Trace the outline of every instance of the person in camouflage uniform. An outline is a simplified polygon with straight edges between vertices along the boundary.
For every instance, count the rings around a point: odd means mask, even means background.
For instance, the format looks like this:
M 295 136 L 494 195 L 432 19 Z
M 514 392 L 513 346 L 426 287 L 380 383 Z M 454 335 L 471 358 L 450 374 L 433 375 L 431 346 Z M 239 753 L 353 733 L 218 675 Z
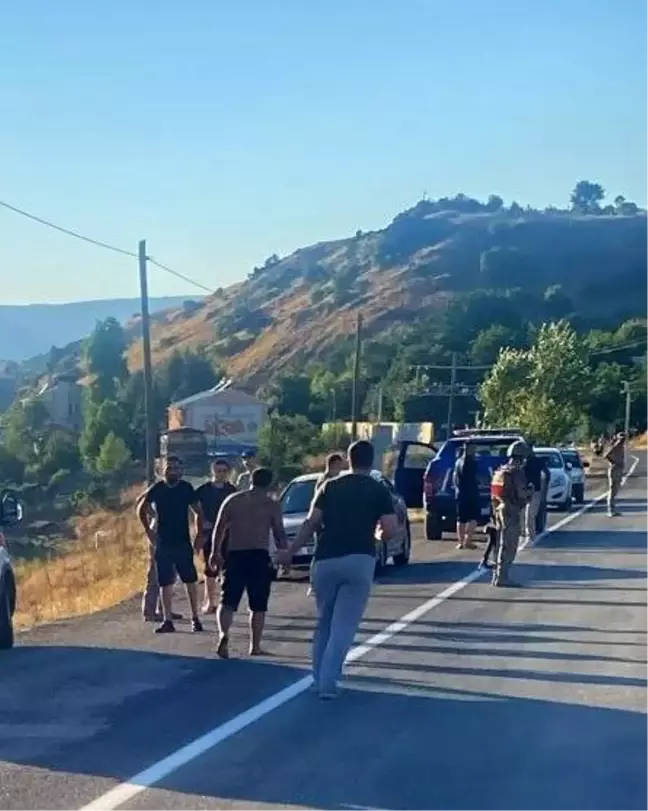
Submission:
M 491 493 L 493 512 L 499 534 L 499 541 L 496 564 L 492 580 L 494 586 L 508 587 L 519 585 L 510 579 L 509 572 L 517 553 L 522 526 L 522 519 L 531 494 L 524 470 L 524 466 L 530 450 L 526 442 L 517 439 L 507 450 L 508 462 L 495 472 L 491 485 Z
M 615 437 L 613 443 L 609 449 L 605 454 L 605 458 L 609 465 L 608 472 L 608 482 L 609 486 L 608 495 L 608 516 L 613 517 L 621 515 L 617 508 L 617 498 L 623 477 L 625 461 L 625 456 L 626 436 L 624 432 L 620 432 Z

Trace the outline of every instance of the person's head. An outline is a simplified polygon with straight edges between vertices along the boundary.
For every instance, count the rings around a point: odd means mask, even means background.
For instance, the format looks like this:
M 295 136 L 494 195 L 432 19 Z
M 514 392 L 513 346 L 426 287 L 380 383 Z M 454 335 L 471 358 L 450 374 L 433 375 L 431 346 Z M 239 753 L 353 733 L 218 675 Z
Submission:
M 174 484 L 182 478 L 182 463 L 179 457 L 174 455 L 166 457 L 163 473 L 164 480 L 169 484 Z
M 266 491 L 269 490 L 273 482 L 273 476 L 272 469 L 261 467 L 254 470 L 251 475 L 251 484 L 253 489 Z
M 368 441 L 362 439 L 351 444 L 348 450 L 348 457 L 351 470 L 355 472 L 368 472 L 373 468 L 374 458 L 374 450 L 373 445 Z
M 623 431 L 619 431 L 617 434 L 616 438 L 618 442 L 625 442 L 627 438 L 626 433 Z
M 212 480 L 216 483 L 224 484 L 228 481 L 231 471 L 229 462 L 224 458 L 218 458 L 211 462 L 211 472 Z
M 252 472 L 257 466 L 256 456 L 254 452 L 250 450 L 251 451 L 246 451 L 242 454 L 243 464 L 245 468 L 248 472 Z
M 522 440 L 515 440 L 509 447 L 507 451 L 507 456 L 510 462 L 517 467 L 524 467 L 530 452 L 530 448 L 526 442 Z
M 329 476 L 334 477 L 338 476 L 342 471 L 344 467 L 344 460 L 342 454 L 336 452 L 329 455 L 326 460 L 326 472 Z

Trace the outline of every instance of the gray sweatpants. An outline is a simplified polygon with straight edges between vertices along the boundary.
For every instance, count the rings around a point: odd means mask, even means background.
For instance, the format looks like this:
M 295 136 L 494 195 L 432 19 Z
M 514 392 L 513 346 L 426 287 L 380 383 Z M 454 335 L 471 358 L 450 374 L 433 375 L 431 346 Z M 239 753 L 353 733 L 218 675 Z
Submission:
M 313 643 L 313 674 L 316 689 L 322 693 L 334 692 L 341 675 L 345 658 L 353 642 L 369 598 L 374 578 L 375 558 L 369 555 L 356 554 L 314 562 L 313 579 L 318 617 Z

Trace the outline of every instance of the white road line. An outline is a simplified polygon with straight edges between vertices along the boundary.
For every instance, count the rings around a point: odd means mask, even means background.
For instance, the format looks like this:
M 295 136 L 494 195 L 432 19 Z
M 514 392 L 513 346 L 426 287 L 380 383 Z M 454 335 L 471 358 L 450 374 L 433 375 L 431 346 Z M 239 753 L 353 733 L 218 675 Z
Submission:
M 83 807 L 80 811 L 112 811 L 147 789 L 157 784 L 171 774 L 304 692 L 312 685 L 312 676 L 306 676 L 182 747 L 125 782 L 119 784 Z M 346 661 L 353 662 L 385 643 L 483 575 L 482 570 L 475 570 L 405 615 L 349 652 Z M 548 535 L 559 530 L 590 510 L 608 494 L 606 490 L 575 512 L 571 513 L 536 537 L 535 543 Z M 622 484 L 631 476 L 640 461 L 638 457 L 633 457 L 633 463 L 623 479 Z M 521 550 L 529 544 L 523 542 Z

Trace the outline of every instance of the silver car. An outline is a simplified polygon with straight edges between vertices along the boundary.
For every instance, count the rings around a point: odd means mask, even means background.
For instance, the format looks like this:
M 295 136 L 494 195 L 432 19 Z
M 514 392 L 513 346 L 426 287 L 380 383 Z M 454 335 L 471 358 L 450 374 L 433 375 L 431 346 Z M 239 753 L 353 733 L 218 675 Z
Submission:
M 16 579 L 3 528 L 10 528 L 18 525 L 22 519 L 22 506 L 17 496 L 11 490 L 5 490 L 0 497 L 0 649 L 8 649 L 12 647 L 14 642 L 13 619 L 16 603 Z
M 409 562 L 411 554 L 411 530 L 405 502 L 393 485 L 380 471 L 373 470 L 371 476 L 385 486 L 390 492 L 401 531 L 391 540 L 376 540 L 376 569 L 380 570 L 386 566 L 391 557 L 395 565 L 404 565 Z M 293 540 L 306 518 L 315 493 L 316 482 L 321 474 L 305 474 L 292 480 L 283 492 L 281 498 L 284 527 L 289 541 Z M 293 560 L 295 565 L 309 565 L 314 553 L 315 538 L 311 538 L 305 546 L 298 550 Z

